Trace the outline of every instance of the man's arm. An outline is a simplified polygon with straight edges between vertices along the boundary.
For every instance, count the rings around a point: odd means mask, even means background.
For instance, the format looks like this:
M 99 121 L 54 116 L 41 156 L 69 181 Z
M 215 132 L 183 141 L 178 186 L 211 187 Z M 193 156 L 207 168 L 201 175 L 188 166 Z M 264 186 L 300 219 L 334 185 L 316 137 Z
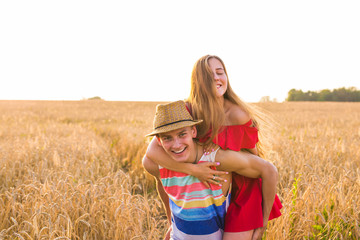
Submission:
M 222 164 L 218 168 L 224 171 L 235 172 L 241 175 L 252 178 L 262 178 L 263 217 L 263 228 L 261 232 L 261 236 L 268 222 L 269 215 L 273 205 L 275 197 L 276 190 L 276 186 L 278 179 L 278 173 L 276 168 L 273 164 L 269 162 L 264 160 L 256 155 L 244 152 L 237 152 L 229 150 L 223 151 L 224 150 L 219 150 L 216 156 L 216 160 Z
M 159 195 L 165 209 L 169 225 L 170 227 L 171 225 L 171 212 L 169 204 L 169 198 L 163 187 L 160 177 L 160 175 L 159 166 L 155 163 L 145 156 L 144 155 L 142 162 L 144 167 L 146 171 L 152 175 L 156 180 L 156 187 L 158 194 Z

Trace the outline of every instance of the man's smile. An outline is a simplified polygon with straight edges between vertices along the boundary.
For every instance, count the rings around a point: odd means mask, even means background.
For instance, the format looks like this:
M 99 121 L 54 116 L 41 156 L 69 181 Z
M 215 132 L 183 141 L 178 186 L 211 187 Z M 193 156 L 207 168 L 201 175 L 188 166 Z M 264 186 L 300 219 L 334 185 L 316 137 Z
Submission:
M 172 150 L 172 152 L 176 154 L 180 154 L 186 150 L 187 148 L 188 147 L 184 147 L 184 148 L 177 151 Z

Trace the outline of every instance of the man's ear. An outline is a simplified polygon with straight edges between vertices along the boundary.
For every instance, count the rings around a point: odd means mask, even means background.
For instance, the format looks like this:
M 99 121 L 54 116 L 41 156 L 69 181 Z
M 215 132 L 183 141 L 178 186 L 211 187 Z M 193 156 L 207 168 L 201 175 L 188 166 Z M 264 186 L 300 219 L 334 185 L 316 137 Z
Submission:
M 161 145 L 161 141 L 159 135 L 157 135 L 155 136 L 159 145 Z
M 197 136 L 197 130 L 196 126 L 192 126 L 192 138 L 196 138 Z

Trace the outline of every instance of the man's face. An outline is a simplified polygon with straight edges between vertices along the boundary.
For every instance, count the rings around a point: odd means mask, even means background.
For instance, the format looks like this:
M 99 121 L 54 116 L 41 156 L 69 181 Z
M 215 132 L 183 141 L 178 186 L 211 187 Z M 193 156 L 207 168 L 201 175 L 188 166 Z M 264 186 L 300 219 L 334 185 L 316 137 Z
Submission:
M 193 140 L 196 136 L 197 133 L 195 125 L 191 127 L 186 127 L 168 132 L 159 134 L 159 138 L 158 139 L 166 152 L 175 160 L 179 162 L 192 162 L 196 159 L 191 159 L 195 152 L 195 144 Z

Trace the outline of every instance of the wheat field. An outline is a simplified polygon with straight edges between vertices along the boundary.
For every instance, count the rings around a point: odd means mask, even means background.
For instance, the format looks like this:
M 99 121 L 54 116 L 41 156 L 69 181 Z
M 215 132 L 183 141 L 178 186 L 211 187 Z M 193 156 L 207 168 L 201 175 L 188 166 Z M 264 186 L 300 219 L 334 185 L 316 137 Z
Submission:
M 156 103 L 150 102 L 64 101 L 0 101 L 0 239 L 161 239 L 167 227 L 165 214 L 155 189 L 155 183 L 152 177 L 145 173 L 141 165 L 141 160 L 150 139 L 143 138 L 151 129 Z M 273 149 L 266 157 L 277 166 L 280 176 L 277 193 L 283 204 L 282 216 L 270 222 L 264 239 L 360 239 L 360 103 L 338 103 L 286 102 L 255 104 L 271 113 L 278 123 L 273 136 Z

